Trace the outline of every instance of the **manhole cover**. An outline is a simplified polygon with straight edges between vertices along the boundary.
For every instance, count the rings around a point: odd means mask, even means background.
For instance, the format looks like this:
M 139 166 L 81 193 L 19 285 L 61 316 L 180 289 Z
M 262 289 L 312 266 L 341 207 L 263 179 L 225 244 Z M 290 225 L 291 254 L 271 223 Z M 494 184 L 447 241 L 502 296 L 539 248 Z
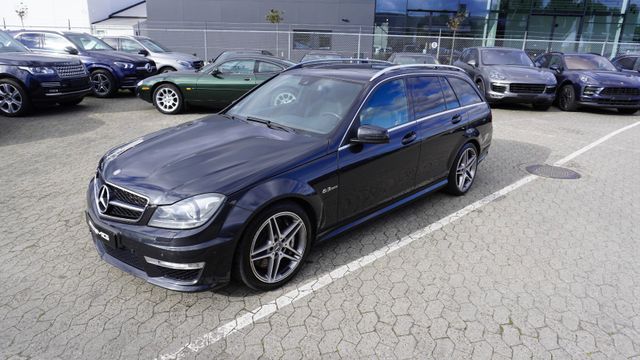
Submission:
M 562 167 L 554 166 L 543 164 L 538 164 L 534 165 L 526 166 L 526 170 L 530 173 L 538 176 L 556 179 L 578 179 L 582 176 L 580 174 L 570 169 Z

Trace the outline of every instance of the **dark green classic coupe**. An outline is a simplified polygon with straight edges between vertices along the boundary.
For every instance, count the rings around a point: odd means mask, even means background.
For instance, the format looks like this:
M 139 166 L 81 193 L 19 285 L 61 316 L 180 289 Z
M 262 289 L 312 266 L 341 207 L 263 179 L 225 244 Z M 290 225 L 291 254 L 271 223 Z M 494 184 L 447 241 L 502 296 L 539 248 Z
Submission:
M 184 110 L 186 105 L 206 106 L 216 108 L 223 108 L 260 83 L 294 64 L 289 61 L 270 56 L 253 54 L 244 54 L 218 61 L 204 67 L 198 71 L 183 71 L 160 74 L 144 79 L 138 83 L 136 93 L 140 98 L 153 104 L 161 112 L 165 114 L 176 114 Z

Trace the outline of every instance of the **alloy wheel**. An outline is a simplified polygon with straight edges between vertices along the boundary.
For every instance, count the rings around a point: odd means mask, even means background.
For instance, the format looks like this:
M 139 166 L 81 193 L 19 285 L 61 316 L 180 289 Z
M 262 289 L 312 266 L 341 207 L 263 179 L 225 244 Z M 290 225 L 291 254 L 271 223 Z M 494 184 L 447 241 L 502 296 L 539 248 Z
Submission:
M 561 94 L 559 101 L 560 103 L 560 107 L 564 110 L 568 109 L 569 105 L 573 100 L 573 95 L 570 89 L 566 87 L 564 87 Z
M 98 95 L 102 96 L 106 95 L 110 92 L 112 84 L 109 78 L 105 74 L 101 73 L 96 73 L 91 76 L 91 81 L 93 86 L 94 92 Z
M 161 108 L 164 112 L 172 112 L 176 110 L 180 105 L 179 94 L 174 90 L 168 87 L 163 87 L 157 91 L 155 95 L 155 99 L 157 106 Z
M 250 249 L 250 265 L 254 276 L 262 282 L 269 284 L 276 283 L 286 278 L 300 266 L 307 244 L 307 230 L 304 222 L 301 217 L 292 212 L 279 212 L 268 218 L 258 229 L 253 239 Z
M 477 155 L 475 149 L 472 147 L 468 147 L 460 157 L 456 169 L 456 185 L 459 191 L 465 192 L 469 189 L 473 182 L 475 175 L 477 167 Z
M 8 83 L 4 83 L 0 85 L 0 110 L 5 113 L 12 114 L 19 112 L 22 108 L 23 104 L 23 98 L 20 92 L 16 87 Z

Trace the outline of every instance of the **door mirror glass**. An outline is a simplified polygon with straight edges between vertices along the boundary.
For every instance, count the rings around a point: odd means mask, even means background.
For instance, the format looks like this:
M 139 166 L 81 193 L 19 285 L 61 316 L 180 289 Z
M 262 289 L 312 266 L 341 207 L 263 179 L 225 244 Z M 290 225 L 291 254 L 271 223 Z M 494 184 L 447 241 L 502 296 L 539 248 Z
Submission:
M 75 48 L 71 46 L 66 46 L 64 49 L 64 51 L 72 55 L 76 55 L 78 54 L 78 50 Z
M 471 59 L 467 61 L 467 64 L 473 67 L 476 67 L 477 63 L 476 63 L 475 59 Z
M 149 51 L 146 50 L 146 49 L 142 49 L 138 51 L 138 55 L 139 54 L 146 57 L 147 56 L 149 55 Z
M 387 129 L 378 126 L 372 125 L 363 125 L 358 128 L 356 138 L 350 140 L 355 143 L 367 143 L 374 144 L 389 143 L 389 135 Z

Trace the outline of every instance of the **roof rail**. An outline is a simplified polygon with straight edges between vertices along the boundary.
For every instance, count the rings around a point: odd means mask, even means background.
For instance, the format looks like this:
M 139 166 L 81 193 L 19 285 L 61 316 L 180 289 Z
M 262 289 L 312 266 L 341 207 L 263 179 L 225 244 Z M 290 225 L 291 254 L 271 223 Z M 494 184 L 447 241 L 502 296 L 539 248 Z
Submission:
M 383 75 L 388 72 L 400 69 L 411 68 L 434 69 L 438 69 L 451 70 L 455 71 L 466 72 L 464 70 L 456 66 L 449 65 L 431 64 L 405 64 L 401 65 L 397 65 L 388 67 L 381 70 L 374 74 L 370 79 L 371 81 Z
M 286 69 L 286 70 L 290 70 L 304 67 L 308 65 L 320 65 L 327 64 L 344 63 L 351 64 L 355 63 L 370 64 L 391 65 L 391 63 L 387 61 L 371 59 L 344 58 L 337 58 L 335 59 L 321 59 L 311 60 L 299 63 L 293 66 Z

